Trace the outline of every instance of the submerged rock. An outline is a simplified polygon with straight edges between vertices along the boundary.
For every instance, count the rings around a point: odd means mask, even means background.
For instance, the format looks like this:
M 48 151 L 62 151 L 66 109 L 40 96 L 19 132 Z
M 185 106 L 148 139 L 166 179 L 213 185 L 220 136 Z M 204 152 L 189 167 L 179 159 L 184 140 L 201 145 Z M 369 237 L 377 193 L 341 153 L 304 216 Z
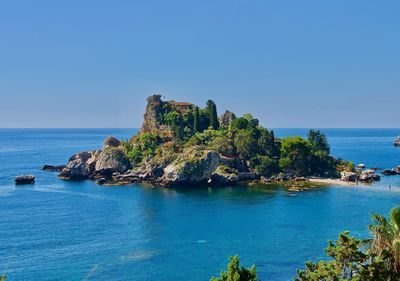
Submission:
M 400 166 L 398 166 L 396 167 L 391 169 L 387 169 L 383 170 L 382 174 L 385 175 L 400 175 Z
M 67 166 L 65 165 L 54 166 L 52 165 L 44 165 L 42 168 L 42 170 L 46 171 L 55 172 L 60 172 Z
M 35 182 L 35 176 L 31 175 L 19 175 L 21 176 L 16 176 L 15 179 L 15 184 L 19 185 L 24 184 L 34 184 Z
M 97 180 L 97 184 L 101 185 L 105 184 L 107 180 L 105 179 L 107 178 L 101 178 Z
M 261 176 L 260 179 L 260 183 L 265 184 L 269 184 L 273 182 L 274 181 L 270 178 L 263 176 Z
M 393 145 L 397 147 L 400 147 L 400 136 L 398 136 L 394 141 Z

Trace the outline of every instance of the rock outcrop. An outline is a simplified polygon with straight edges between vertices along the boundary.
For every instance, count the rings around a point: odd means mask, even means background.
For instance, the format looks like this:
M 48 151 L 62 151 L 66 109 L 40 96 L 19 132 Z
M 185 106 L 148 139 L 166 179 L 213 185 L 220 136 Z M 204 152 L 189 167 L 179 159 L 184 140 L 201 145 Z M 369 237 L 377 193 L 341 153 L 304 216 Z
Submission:
M 394 146 L 399 147 L 400 147 L 400 136 L 398 136 L 394 141 L 393 145 L 394 143 Z
M 360 172 L 360 174 L 352 172 L 342 172 L 341 175 L 341 179 L 342 181 L 351 182 L 359 182 L 357 181 L 365 182 L 369 182 L 376 181 L 380 180 L 380 175 L 378 175 L 374 169 L 368 169 Z
M 208 182 L 216 168 L 222 164 L 219 153 L 209 150 L 202 150 L 195 147 L 193 147 L 186 150 L 174 161 L 165 168 L 163 175 L 160 180 L 163 183 L 168 185 L 188 183 L 202 184 Z
M 44 165 L 42 168 L 42 170 L 46 171 L 55 172 L 60 172 L 67 166 L 65 165 L 54 166 L 52 165 Z
M 60 179 L 81 180 L 90 178 L 95 179 L 104 178 L 111 178 L 112 174 L 116 172 L 121 173 L 125 173 L 130 168 L 130 164 L 123 151 L 117 146 L 121 143 L 116 138 L 112 137 L 108 137 L 104 143 L 103 150 L 86 151 L 78 153 L 72 156 L 65 167 L 61 171 L 59 175 Z
M 357 168 L 361 169 L 365 169 L 365 167 L 366 167 L 364 163 L 361 163 L 357 165 Z
M 355 182 L 359 180 L 359 175 L 357 173 L 351 172 L 342 172 L 341 175 L 341 179 L 342 181 L 351 182 Z
M 105 141 L 103 143 L 103 149 L 110 147 L 118 147 L 120 145 L 120 141 L 114 137 L 112 136 L 108 137 L 107 137 Z
M 95 173 L 103 176 L 110 177 L 114 172 L 123 173 L 127 171 L 130 167 L 129 162 L 124 153 L 121 149 L 113 147 L 106 147 L 99 155 L 96 161 L 95 168 Z
M 26 184 L 34 184 L 35 182 L 35 176 L 31 175 L 20 175 L 15 177 L 15 184 L 19 185 Z
M 381 173 L 384 175 L 400 175 L 400 166 L 397 166 L 397 167 L 390 169 L 386 169 Z
M 162 107 L 164 102 L 161 99 L 161 95 L 154 95 L 147 98 L 147 104 L 144 115 L 144 120 L 140 131 L 143 132 L 152 132 L 156 131 L 160 129 L 162 125 L 160 121 L 160 119 L 162 112 Z
M 229 111 L 226 111 L 219 119 L 221 127 L 224 128 L 229 128 L 233 120 L 237 118 L 236 117 L 234 113 Z
M 359 180 L 365 182 L 370 182 L 380 180 L 380 175 L 376 174 L 376 171 L 372 169 L 370 169 L 362 171 L 359 177 Z
M 223 165 L 219 165 L 212 174 L 210 179 L 209 182 L 211 184 L 223 185 L 228 184 L 236 184 L 240 179 L 238 174 L 239 174 L 237 170 Z
M 88 178 L 90 173 L 92 172 L 86 163 L 93 156 L 93 152 L 89 152 L 85 151 L 72 155 L 74 156 L 71 156 L 66 166 L 61 172 L 58 177 L 62 179 L 79 180 L 83 180 Z

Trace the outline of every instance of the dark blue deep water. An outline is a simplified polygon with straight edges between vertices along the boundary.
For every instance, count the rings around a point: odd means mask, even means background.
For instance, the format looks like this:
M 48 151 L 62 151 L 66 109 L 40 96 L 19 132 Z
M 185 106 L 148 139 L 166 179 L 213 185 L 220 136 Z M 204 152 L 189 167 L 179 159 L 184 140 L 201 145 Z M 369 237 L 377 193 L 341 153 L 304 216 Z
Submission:
M 206 280 L 226 267 L 228 255 L 239 254 L 244 265 L 249 266 L 254 262 L 262 280 L 292 280 L 297 268 L 301 267 L 308 258 L 315 260 L 325 257 L 323 250 L 328 239 L 335 239 L 339 232 L 347 229 L 357 236 L 368 237 L 367 226 L 372 212 L 387 214 L 391 207 L 400 205 L 400 176 L 386 177 L 379 183 L 366 187 L 321 187 L 298 193 L 290 192 L 284 187 L 239 186 L 230 188 L 152 188 L 136 185 L 121 187 L 109 187 L 99 186 L 90 181 L 78 182 L 67 182 L 56 179 L 58 174 L 40 171 L 40 167 L 45 164 L 63 164 L 75 152 L 99 147 L 106 136 L 113 135 L 119 138 L 127 138 L 135 133 L 136 129 L 66 129 L 0 130 L 0 271 L 6 271 L 10 281 L 39 280 Z M 400 129 L 323 129 L 328 136 L 334 155 L 373 167 L 390 168 L 400 164 L 400 149 L 392 146 L 393 139 L 400 133 Z M 33 174 L 38 177 L 35 185 L 16 187 L 13 183 L 14 176 L 20 174 Z M 276 129 L 276 136 L 305 135 L 306 129 Z

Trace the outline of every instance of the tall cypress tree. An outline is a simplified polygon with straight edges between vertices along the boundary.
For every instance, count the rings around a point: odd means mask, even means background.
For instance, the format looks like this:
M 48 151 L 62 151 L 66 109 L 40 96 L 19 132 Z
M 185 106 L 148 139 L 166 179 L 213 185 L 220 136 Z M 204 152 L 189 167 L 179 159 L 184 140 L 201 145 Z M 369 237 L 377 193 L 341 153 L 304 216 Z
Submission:
M 199 113 L 199 108 L 196 106 L 194 110 L 194 114 L 193 127 L 195 133 L 198 132 L 202 131 L 201 130 L 200 118 Z
M 209 115 L 210 121 L 210 126 L 215 130 L 219 128 L 219 124 L 217 112 L 217 108 L 215 104 L 212 100 L 208 100 L 207 103 L 207 110 Z

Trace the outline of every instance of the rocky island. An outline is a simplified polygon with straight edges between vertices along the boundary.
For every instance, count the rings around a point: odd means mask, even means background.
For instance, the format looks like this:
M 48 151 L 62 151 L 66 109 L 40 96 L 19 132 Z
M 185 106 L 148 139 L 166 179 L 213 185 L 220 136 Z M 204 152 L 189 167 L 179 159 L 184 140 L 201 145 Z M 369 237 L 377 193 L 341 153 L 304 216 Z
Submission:
M 393 145 L 397 147 L 400 147 L 400 136 L 399 136 L 394 140 Z
M 341 174 L 355 171 L 354 163 L 330 157 L 330 147 L 324 134 L 319 131 L 310 130 L 307 139 L 296 137 L 276 138 L 273 131 L 260 126 L 258 119 L 249 114 L 239 117 L 228 110 L 218 117 L 216 104 L 209 99 L 204 109 L 188 102 L 162 101 L 160 94 L 148 97 L 142 126 L 138 134 L 129 140 L 121 141 L 109 136 L 104 142 L 102 149 L 77 153 L 70 158 L 66 166 L 62 168 L 59 177 L 66 180 L 94 180 L 100 184 L 128 184 L 138 182 L 148 182 L 165 185 L 200 184 L 221 185 L 234 184 L 241 181 L 257 181 L 265 183 L 281 180 L 305 180 L 308 176 L 319 177 L 339 178 Z

